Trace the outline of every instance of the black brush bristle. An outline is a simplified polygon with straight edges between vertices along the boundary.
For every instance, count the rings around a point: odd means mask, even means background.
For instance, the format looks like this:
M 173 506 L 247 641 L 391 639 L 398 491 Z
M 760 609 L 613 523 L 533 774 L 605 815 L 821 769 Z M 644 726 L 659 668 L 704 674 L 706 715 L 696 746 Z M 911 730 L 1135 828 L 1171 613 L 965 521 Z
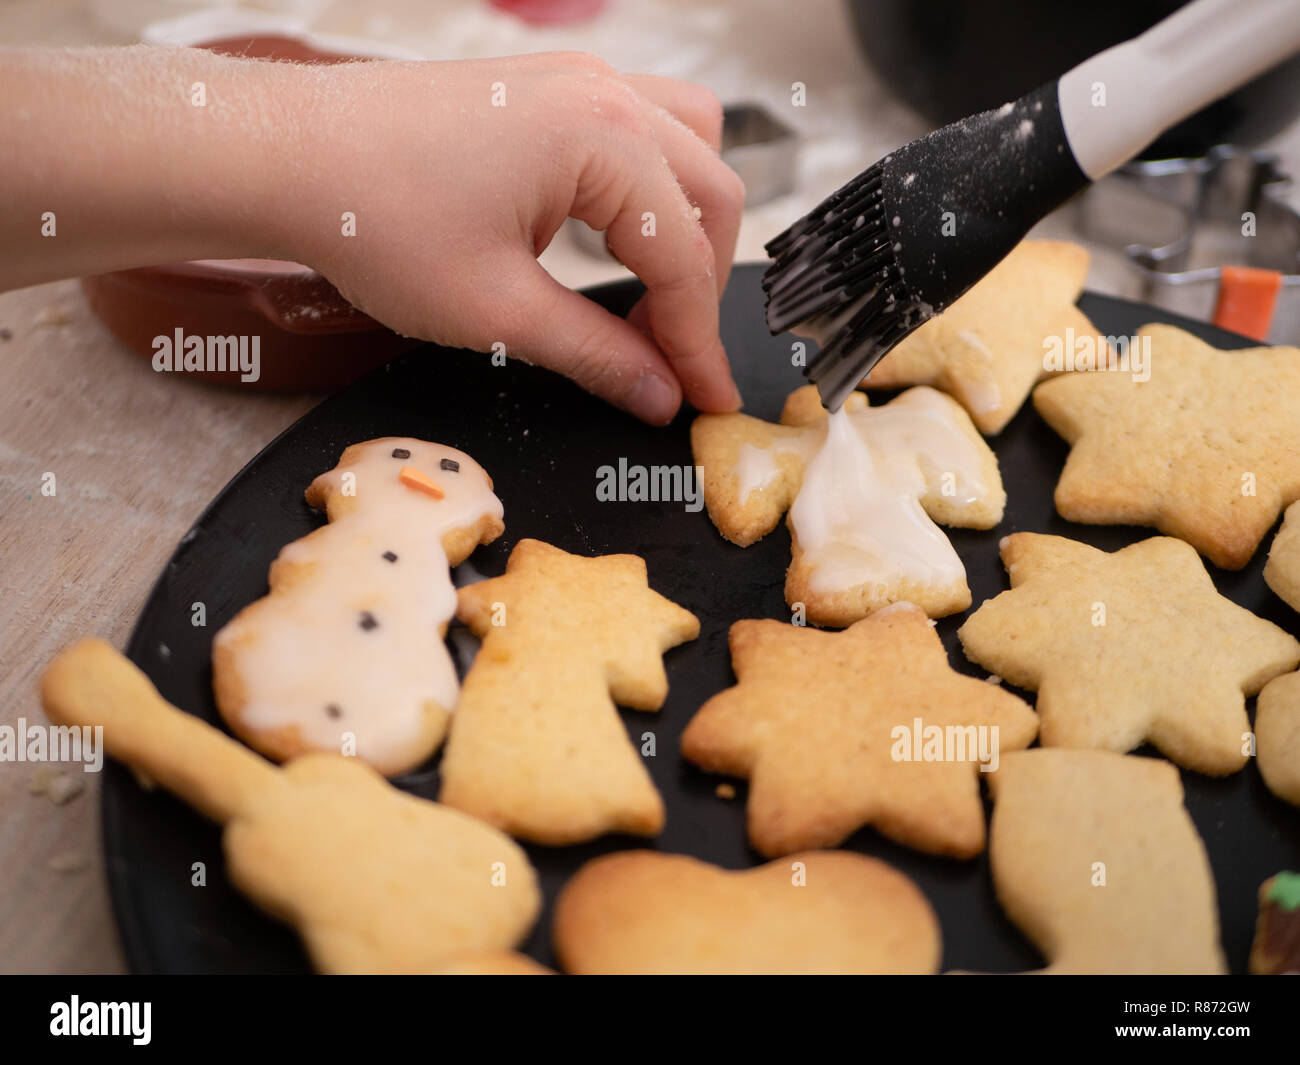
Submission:
M 943 310 L 1002 259 L 1037 221 L 1088 182 L 1064 139 L 1055 81 L 1004 107 L 976 115 L 901 147 L 859 175 L 766 245 L 773 262 L 763 277 L 768 327 L 773 334 L 791 330 L 818 340 L 820 350 L 808 362 L 804 373 L 817 385 L 825 405 L 833 411 L 882 357 L 926 320 Z

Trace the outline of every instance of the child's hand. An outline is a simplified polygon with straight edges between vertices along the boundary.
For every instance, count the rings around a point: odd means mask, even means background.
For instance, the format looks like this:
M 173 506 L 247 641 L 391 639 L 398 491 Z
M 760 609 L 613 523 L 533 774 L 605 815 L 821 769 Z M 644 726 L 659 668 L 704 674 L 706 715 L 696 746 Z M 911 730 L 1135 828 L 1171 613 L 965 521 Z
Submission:
M 599 60 L 580 54 L 548 54 L 486 61 L 358 64 L 321 70 L 310 82 L 311 103 L 295 147 L 312 173 L 288 220 L 285 254 L 318 268 L 358 307 L 402 333 L 483 351 L 503 342 L 508 354 L 547 366 L 648 421 L 665 422 L 677 411 L 682 395 L 701 410 L 732 410 L 740 403 L 718 334 L 718 301 L 730 268 L 744 197 L 743 183 L 716 155 L 722 110 L 710 91 L 688 83 L 649 77 L 620 77 Z M 628 323 L 557 283 L 535 260 L 570 215 L 606 232 L 611 251 L 645 282 L 648 291 Z M 341 236 L 340 216 L 353 211 L 356 236 Z
M 621 77 L 592 56 L 555 54 L 466 62 L 371 62 L 318 66 L 243 61 L 195 49 L 0 50 L 0 142 L 19 148 L 0 172 L 0 290 L 65 277 L 196 258 L 276 257 L 300 261 L 321 270 L 356 305 L 402 333 L 486 351 L 503 343 L 508 354 L 546 365 L 651 422 L 667 421 L 684 396 L 704 411 L 733 409 L 740 404 L 718 335 L 718 303 L 733 253 L 743 200 L 742 182 L 716 156 L 722 117 L 717 100 L 703 87 L 659 78 Z M 555 282 L 535 261 L 568 215 L 607 231 L 610 247 L 650 290 L 626 323 Z M 355 235 L 345 235 L 344 213 L 355 217 Z M 57 217 L 57 240 L 43 225 Z

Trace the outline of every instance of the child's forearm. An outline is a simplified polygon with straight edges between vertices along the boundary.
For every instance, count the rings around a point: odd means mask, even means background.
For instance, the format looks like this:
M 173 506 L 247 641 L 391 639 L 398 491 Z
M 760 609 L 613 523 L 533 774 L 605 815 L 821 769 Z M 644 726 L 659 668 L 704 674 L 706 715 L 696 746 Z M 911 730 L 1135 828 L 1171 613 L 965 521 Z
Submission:
M 140 46 L 127 49 L 0 51 L 0 141 L 9 146 L 6 165 L 0 168 L 0 290 L 58 278 L 200 257 L 272 256 L 285 254 L 284 209 L 293 192 L 303 68 L 232 60 L 199 50 Z

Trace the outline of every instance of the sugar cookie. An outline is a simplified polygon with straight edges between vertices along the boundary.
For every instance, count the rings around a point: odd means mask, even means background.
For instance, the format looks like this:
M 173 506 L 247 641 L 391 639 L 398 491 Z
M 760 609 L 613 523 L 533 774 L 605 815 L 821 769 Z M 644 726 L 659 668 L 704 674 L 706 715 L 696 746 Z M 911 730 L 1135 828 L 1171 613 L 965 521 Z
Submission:
M 695 461 L 702 466 L 705 503 L 712 520 L 726 539 L 745 547 L 773 529 L 787 510 L 792 537 L 792 561 L 786 580 L 787 603 L 804 605 L 807 621 L 841 627 L 894 602 L 911 601 L 936 618 L 969 607 L 970 594 L 961 560 L 936 523 L 987 529 L 1000 521 L 1006 500 L 995 457 L 957 402 L 930 388 L 913 388 L 882 407 L 868 407 L 861 395 L 852 395 L 840 412 L 828 419 L 811 385 L 790 395 L 779 426 L 742 414 L 700 415 L 691 427 Z
M 443 964 L 437 974 L 447 976 L 470 976 L 474 975 L 499 976 L 555 975 L 554 971 L 539 963 L 528 956 L 514 951 L 487 951 L 456 956 Z
M 1300 502 L 1290 504 L 1286 511 L 1283 522 L 1273 541 L 1263 572 L 1264 580 L 1275 593 L 1295 610 L 1300 611 Z
M 935 973 L 941 958 L 940 928 L 929 903 L 911 880 L 879 860 L 847 852 L 826 851 L 795 855 L 750 870 L 728 871 L 687 856 L 643 851 L 625 851 L 588 861 L 566 885 L 556 903 L 552 940 L 565 971 L 578 974 L 634 974 Z
M 1300 664 L 1300 643 L 1278 627 L 1220 596 L 1195 551 L 1181 540 L 1156 536 L 1110 554 L 1068 538 L 1021 532 L 1003 539 L 1001 553 L 1012 587 L 980 606 L 958 631 L 966 656 L 1014 685 L 1036 691 L 1043 747 L 1096 747 L 1124 753 L 1148 741 L 1181 766 L 1218 776 L 1242 769 L 1248 757 L 1250 731 L 1244 696 L 1256 694 L 1268 680 Z
M 1289 673 L 1269 681 L 1260 693 L 1257 702 L 1255 721 L 1256 748 L 1258 768 L 1270 790 L 1279 797 L 1300 807 L 1300 673 Z
M 461 588 L 458 615 L 483 642 L 464 684 L 442 764 L 440 800 L 521 838 L 552 845 L 574 844 L 611 831 L 654 836 L 663 827 L 664 807 L 637 748 L 632 745 L 613 702 L 641 710 L 657 710 L 667 696 L 667 680 L 661 657 L 666 650 L 699 635 L 696 617 L 649 588 L 644 560 L 634 555 L 577 557 L 540 541 L 524 539 L 512 550 L 505 575 Z
M 431 973 L 468 952 L 506 952 L 522 940 L 536 920 L 541 901 L 535 873 L 522 850 L 505 835 L 459 812 L 397 790 L 363 762 L 334 754 L 312 753 L 277 768 L 207 724 L 166 704 L 144 675 L 101 640 L 86 639 L 65 650 L 51 664 L 42 679 L 42 700 L 50 720 L 62 725 L 101 726 L 107 751 L 225 826 L 223 841 L 229 875 L 234 885 L 268 913 L 296 926 L 317 969 L 327 973 Z
M 985 434 L 999 433 L 1019 410 L 1035 384 L 1051 372 L 1045 368 L 1046 340 L 1095 337 L 1098 331 L 1075 304 L 1083 288 L 1089 262 L 1087 249 L 1067 242 L 1026 240 L 940 315 L 928 321 L 889 352 L 859 387 L 892 388 L 915 384 L 931 385 L 953 395 L 970 414 L 976 426 Z
M 501 505 L 484 470 L 467 455 L 449 447 L 407 438 L 382 438 L 348 447 L 335 468 L 316 478 L 306 492 L 307 503 L 326 512 L 330 523 L 284 548 L 270 568 L 270 594 L 245 608 L 218 633 L 213 644 L 213 684 L 219 710 L 231 729 L 254 748 L 279 761 L 312 750 L 352 753 L 391 777 L 421 764 L 441 744 L 458 689 L 455 666 L 442 639 L 457 602 L 448 567 L 465 559 L 478 543 L 489 543 L 503 531 Z
M 936 631 L 917 607 L 903 603 L 858 622 L 844 632 L 830 633 L 770 620 L 742 620 L 731 626 L 730 647 L 738 683 L 707 701 L 682 733 L 682 755 L 705 770 L 750 778 L 747 813 L 750 841 L 758 852 L 769 857 L 809 848 L 835 846 L 865 824 L 901 843 L 935 853 L 968 858 L 984 849 L 985 824 L 979 789 L 980 762 L 995 766 L 1000 753 L 1028 746 L 1038 729 L 1035 715 L 1021 699 L 995 685 L 953 672 Z
M 1038 749 L 1007 754 L 989 781 L 995 804 L 990 829 L 990 861 L 996 894 L 1007 913 L 1046 956 L 1050 974 L 1201 974 L 1227 971 L 1220 944 L 1215 887 L 1205 848 L 1183 805 L 1183 792 L 1177 769 L 1163 760 L 1096 751 Z
M 1138 337 L 1150 338 L 1150 380 L 1136 381 L 1128 374 L 1104 372 L 1065 374 L 1036 388 L 1034 406 L 1072 448 L 1055 492 L 1056 509 L 1068 520 L 1092 524 L 1131 524 L 1151 526 L 1187 541 L 1222 569 L 1240 569 L 1249 560 L 1283 508 L 1300 497 L 1300 347 L 1267 347 L 1222 351 L 1171 325 L 1155 324 L 1143 326 Z

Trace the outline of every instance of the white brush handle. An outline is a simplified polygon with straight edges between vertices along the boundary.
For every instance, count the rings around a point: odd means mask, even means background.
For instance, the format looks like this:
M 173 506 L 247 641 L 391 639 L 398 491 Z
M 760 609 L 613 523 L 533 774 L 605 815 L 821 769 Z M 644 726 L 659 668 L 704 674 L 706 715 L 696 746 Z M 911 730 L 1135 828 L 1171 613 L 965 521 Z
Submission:
M 1300 0 L 1195 0 L 1139 36 L 1092 57 L 1059 78 L 1059 106 L 1065 133 L 1081 169 L 1094 181 L 1132 158 L 1165 130 L 1300 50 Z

